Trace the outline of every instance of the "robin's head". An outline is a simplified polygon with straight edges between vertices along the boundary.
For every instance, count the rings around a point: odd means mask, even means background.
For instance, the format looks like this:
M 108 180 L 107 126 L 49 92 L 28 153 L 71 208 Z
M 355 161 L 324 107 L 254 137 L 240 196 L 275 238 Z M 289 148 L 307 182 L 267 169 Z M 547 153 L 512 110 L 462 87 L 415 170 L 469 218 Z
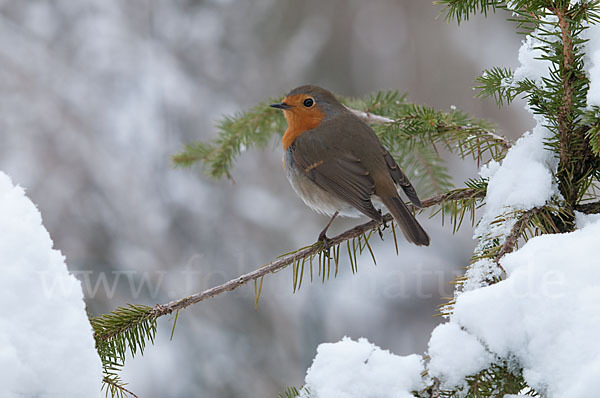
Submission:
M 282 109 L 289 125 L 291 119 L 295 122 L 305 120 L 306 125 L 311 121 L 321 121 L 345 108 L 340 104 L 332 93 L 320 87 L 312 85 L 305 85 L 296 88 L 286 95 L 282 102 L 269 105 L 272 107 Z
M 302 132 L 316 128 L 322 121 L 345 109 L 343 105 L 339 103 L 332 93 L 320 87 L 311 85 L 305 85 L 296 88 L 286 95 L 282 102 L 270 105 L 271 107 L 282 109 L 288 124 L 288 129 L 282 141 L 285 149 Z

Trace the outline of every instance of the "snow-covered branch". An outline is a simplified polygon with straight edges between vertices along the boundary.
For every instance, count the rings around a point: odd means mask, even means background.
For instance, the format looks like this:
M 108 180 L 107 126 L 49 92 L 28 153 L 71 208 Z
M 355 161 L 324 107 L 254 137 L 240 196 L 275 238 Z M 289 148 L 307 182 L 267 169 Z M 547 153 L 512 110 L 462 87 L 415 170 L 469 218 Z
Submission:
M 529 222 L 532 216 L 540 210 L 540 209 L 536 207 L 527 211 L 523 213 L 517 221 L 512 228 L 505 241 L 501 248 L 495 257 L 495 261 L 498 266 L 504 271 L 504 270 L 500 264 L 500 259 L 506 254 L 512 252 L 515 248 L 519 238 Z

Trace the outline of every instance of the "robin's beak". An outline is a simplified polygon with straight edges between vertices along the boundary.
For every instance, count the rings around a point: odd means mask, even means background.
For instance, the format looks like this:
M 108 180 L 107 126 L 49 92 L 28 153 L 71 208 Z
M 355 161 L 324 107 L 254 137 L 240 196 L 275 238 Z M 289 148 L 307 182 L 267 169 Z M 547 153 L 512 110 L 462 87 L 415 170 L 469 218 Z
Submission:
M 285 110 L 292 108 L 294 106 L 289 105 L 284 102 L 281 102 L 279 103 L 272 104 L 269 106 L 275 108 Z

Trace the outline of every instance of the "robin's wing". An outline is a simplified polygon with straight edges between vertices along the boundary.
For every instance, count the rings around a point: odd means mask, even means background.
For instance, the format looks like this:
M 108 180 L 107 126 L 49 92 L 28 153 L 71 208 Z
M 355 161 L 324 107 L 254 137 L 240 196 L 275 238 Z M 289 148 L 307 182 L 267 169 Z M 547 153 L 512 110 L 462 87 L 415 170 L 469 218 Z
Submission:
M 400 168 L 394 159 L 391 155 L 387 150 L 383 149 L 384 151 L 384 158 L 388 167 L 389 172 L 393 179 L 396 184 L 401 186 L 404 192 L 412 203 L 420 208 L 422 205 L 420 200 L 414 188 L 407 177 Z
M 381 220 L 381 214 L 376 210 L 371 201 L 371 196 L 375 190 L 375 184 L 371 176 L 358 159 L 348 154 L 342 154 L 317 142 L 306 137 L 301 137 L 295 141 L 291 154 L 296 165 L 311 180 L 319 187 L 345 201 L 370 218 L 377 220 Z
M 352 114 L 347 114 L 330 120 L 326 130 L 324 127 L 320 132 L 324 142 L 333 148 L 348 142 L 353 142 L 352 148 L 349 152 L 353 154 L 356 158 L 362 160 L 367 170 L 383 170 L 387 165 L 387 170 L 394 183 L 402 188 L 406 195 L 413 204 L 419 207 L 423 207 L 414 188 L 407 177 L 390 154 L 386 148 L 384 148 L 377 136 L 370 126 Z M 381 182 L 382 176 L 377 176 L 373 175 L 372 177 Z M 340 143 L 338 137 L 344 137 L 344 141 Z M 334 135 L 330 135 L 333 131 Z

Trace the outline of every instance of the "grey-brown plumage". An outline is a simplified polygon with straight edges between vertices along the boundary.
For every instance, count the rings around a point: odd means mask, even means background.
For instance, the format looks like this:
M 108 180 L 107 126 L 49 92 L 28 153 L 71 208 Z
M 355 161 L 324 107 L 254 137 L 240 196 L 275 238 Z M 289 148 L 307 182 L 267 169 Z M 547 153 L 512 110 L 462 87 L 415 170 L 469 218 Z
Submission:
M 311 208 L 326 214 L 356 215 L 355 209 L 376 221 L 382 221 L 382 216 L 372 201 L 383 203 L 394 217 L 407 240 L 417 245 L 430 245 L 429 237 L 399 196 L 397 188 L 401 188 L 412 203 L 420 208 L 421 203 L 415 190 L 406 176 L 369 126 L 338 102 L 330 92 L 315 86 L 303 86 L 292 90 L 282 103 L 273 105 L 284 108 L 289 127 L 284 138 L 284 147 L 292 136 L 293 141 L 286 148 L 284 162 L 289 180 L 297 193 Z M 315 102 L 307 108 L 307 99 L 311 99 Z

